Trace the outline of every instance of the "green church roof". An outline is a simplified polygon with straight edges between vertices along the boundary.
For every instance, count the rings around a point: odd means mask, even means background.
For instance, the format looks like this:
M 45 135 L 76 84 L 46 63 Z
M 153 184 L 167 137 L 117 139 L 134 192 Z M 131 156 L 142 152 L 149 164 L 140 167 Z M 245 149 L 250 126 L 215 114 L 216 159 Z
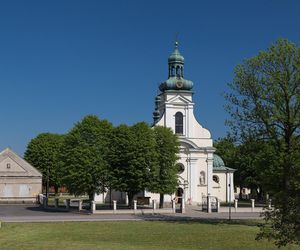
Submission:
M 213 162 L 213 171 L 216 172 L 233 172 L 236 170 L 225 166 L 225 164 L 223 160 L 219 155 L 215 154 L 214 153 Z
M 176 40 L 175 44 L 175 48 L 172 54 L 169 56 L 168 61 L 170 63 L 184 63 L 184 58 L 180 53 L 178 47 L 178 43 Z
M 169 70 L 168 79 L 160 84 L 159 88 L 161 92 L 167 91 L 170 90 L 187 91 L 191 91 L 193 87 L 193 82 L 189 80 L 184 79 L 184 58 L 180 53 L 178 47 L 178 43 L 176 40 L 175 45 L 175 47 L 173 53 L 169 56 L 168 61 Z

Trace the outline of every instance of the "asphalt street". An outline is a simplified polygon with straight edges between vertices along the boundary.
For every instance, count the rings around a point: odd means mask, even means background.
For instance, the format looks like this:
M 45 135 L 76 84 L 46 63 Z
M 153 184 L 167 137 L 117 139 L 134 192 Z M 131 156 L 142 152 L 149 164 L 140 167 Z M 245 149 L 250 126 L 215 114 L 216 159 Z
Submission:
M 200 211 L 199 207 L 187 206 L 186 213 L 182 214 L 181 213 L 171 214 L 142 214 L 138 215 L 130 214 L 91 214 L 87 211 L 83 211 L 79 212 L 75 210 L 68 211 L 51 209 L 46 210 L 39 206 L 35 205 L 6 205 L 2 204 L 0 207 L 0 221 L 5 222 L 46 222 L 69 221 L 128 221 L 151 220 L 194 220 L 217 219 L 229 219 L 229 212 L 224 209 L 219 213 L 210 213 L 210 214 Z M 231 216 L 232 219 L 260 219 L 260 212 L 236 212 L 232 211 Z

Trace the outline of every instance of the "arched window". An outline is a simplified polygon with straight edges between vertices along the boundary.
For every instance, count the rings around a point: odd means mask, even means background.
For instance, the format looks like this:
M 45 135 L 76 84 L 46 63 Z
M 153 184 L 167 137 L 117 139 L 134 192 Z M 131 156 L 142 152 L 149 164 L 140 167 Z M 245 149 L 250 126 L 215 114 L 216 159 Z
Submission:
M 205 185 L 205 173 L 206 172 L 202 171 L 201 170 L 199 179 L 200 185 Z
M 172 77 L 175 76 L 175 67 L 173 66 L 172 65 L 171 74 Z
M 181 76 L 180 70 L 181 71 L 179 66 L 177 66 L 176 69 L 176 75 L 177 77 Z
M 177 166 L 178 174 L 180 174 L 184 172 L 185 168 L 183 164 L 181 163 L 177 163 L 176 166 Z
M 178 134 L 183 134 L 183 114 L 181 112 L 177 112 L 175 115 L 175 133 Z

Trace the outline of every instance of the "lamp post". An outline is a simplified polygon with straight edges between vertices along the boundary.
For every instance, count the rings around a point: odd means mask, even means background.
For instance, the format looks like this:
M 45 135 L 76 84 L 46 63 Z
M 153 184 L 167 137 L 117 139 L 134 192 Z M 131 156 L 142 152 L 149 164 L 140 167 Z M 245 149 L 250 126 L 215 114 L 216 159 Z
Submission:
M 229 193 L 228 191 L 229 195 L 229 221 L 231 221 L 231 176 L 228 168 L 226 168 L 226 171 L 228 182 L 227 188 L 229 188 Z
M 50 172 L 49 167 L 48 165 L 47 172 L 46 187 L 46 196 L 48 199 L 49 195 L 49 176 Z

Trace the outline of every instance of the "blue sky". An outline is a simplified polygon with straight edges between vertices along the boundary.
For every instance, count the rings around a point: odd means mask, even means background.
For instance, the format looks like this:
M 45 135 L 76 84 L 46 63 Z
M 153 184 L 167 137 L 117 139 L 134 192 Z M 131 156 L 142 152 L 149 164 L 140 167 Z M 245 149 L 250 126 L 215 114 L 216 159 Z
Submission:
M 117 125 L 121 123 L 131 124 L 141 121 L 152 122 L 152 115 L 158 83 L 167 79 L 167 59 L 172 51 L 176 33 L 179 32 L 180 50 L 185 58 L 185 77 L 194 82 L 195 115 L 202 125 L 210 130 L 214 139 L 226 135 L 227 128 L 224 124 L 227 115 L 223 108 L 225 102 L 222 93 L 227 90 L 227 83 L 232 80 L 234 67 L 246 58 L 254 56 L 261 50 L 265 49 L 278 38 L 287 38 L 298 45 L 300 41 L 300 0 L 220 1 L 143 1 L 139 0 L 83 1 L 70 0 L 66 1 L 0 1 L 0 77 L 1 95 L 0 150 L 9 146 L 22 156 L 30 139 L 43 132 L 65 133 L 86 114 L 95 114 Z

